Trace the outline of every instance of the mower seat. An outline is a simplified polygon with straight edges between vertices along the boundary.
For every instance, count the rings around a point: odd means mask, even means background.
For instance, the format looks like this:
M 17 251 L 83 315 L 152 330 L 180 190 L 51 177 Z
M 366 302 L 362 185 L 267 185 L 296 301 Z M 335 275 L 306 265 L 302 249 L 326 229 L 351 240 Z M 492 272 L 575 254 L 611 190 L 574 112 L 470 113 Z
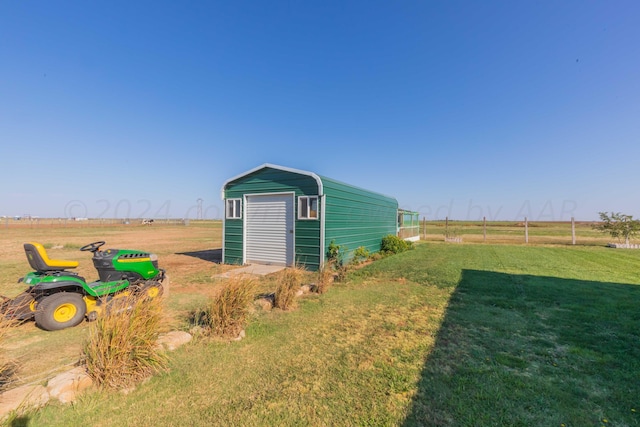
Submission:
M 24 243 L 24 249 L 30 265 L 32 268 L 38 272 L 43 272 L 62 271 L 69 268 L 75 268 L 80 264 L 76 261 L 56 260 L 49 259 L 45 249 L 40 243 L 32 242 L 28 243 Z

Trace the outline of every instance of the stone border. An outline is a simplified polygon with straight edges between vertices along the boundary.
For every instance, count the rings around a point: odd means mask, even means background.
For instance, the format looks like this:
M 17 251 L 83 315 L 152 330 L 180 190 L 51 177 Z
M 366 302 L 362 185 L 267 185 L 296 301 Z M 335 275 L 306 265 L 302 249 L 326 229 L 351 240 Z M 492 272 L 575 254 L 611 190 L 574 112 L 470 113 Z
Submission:
M 55 399 L 65 404 L 74 402 L 82 392 L 93 387 L 94 383 L 84 366 L 79 366 L 61 373 L 46 381 L 46 386 L 38 384 L 25 385 L 3 392 L 0 396 L 0 420 L 5 418 L 13 412 L 42 407 L 46 405 L 50 400 Z M 172 351 L 192 340 L 192 335 L 183 331 L 174 331 L 159 335 L 157 345 L 166 351 Z

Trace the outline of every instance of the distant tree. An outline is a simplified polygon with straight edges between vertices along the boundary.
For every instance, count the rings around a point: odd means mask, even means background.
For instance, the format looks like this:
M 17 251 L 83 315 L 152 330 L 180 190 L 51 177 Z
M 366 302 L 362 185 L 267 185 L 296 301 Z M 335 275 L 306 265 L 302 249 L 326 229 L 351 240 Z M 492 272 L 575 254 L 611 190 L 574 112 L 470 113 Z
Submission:
M 618 212 L 612 212 L 609 214 L 606 212 L 599 212 L 601 222 L 593 226 L 594 229 L 610 234 L 610 236 L 619 240 L 624 239 L 626 244 L 628 245 L 631 238 L 637 235 L 640 231 L 640 221 L 635 219 L 630 215 L 623 214 Z

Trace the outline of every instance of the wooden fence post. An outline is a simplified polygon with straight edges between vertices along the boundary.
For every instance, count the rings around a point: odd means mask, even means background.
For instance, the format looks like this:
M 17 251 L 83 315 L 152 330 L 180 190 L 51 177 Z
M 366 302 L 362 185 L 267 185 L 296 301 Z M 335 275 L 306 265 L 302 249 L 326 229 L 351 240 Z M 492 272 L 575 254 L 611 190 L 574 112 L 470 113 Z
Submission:
M 423 216 L 423 239 L 426 240 L 426 218 L 427 217 Z
M 524 220 L 525 230 L 525 243 L 527 243 L 529 242 L 528 227 L 528 220 L 526 216 Z
M 572 239 L 572 245 L 576 245 L 576 240 L 575 225 L 575 221 L 574 217 L 571 217 L 571 221 Z

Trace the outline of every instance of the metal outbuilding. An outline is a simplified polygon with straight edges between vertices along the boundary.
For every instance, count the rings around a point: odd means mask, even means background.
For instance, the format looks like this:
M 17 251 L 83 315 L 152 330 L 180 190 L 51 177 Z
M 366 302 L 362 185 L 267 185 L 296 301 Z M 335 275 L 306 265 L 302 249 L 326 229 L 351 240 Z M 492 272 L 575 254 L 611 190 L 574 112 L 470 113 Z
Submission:
M 379 251 L 382 237 L 398 232 L 398 202 L 394 198 L 356 187 L 306 171 L 270 164 L 264 164 L 225 181 L 222 189 L 225 211 L 223 226 L 223 262 L 230 264 L 248 264 L 301 265 L 310 270 L 317 270 L 325 261 L 329 245 L 333 242 L 346 250 L 347 260 L 356 248 L 363 247 L 372 253 Z

